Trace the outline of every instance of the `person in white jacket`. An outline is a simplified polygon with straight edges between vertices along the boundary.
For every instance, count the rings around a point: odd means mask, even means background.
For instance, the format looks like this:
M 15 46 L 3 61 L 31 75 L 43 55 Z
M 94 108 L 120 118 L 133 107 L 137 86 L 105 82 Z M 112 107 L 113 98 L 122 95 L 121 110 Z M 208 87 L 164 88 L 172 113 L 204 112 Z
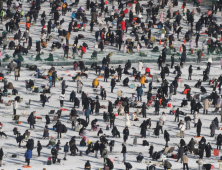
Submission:
M 184 132 L 186 128 L 183 122 L 184 121 L 182 121 L 179 127 L 180 131 L 180 137 L 183 138 L 184 138 L 185 134 L 184 136 Z
M 59 96 L 60 102 L 60 107 L 63 107 L 64 100 L 65 98 L 65 94 L 60 94 L 60 98 Z
M 123 104 L 121 104 L 118 109 L 117 112 L 118 110 L 118 115 L 124 115 L 124 107 L 121 105 Z
M 163 126 L 165 121 L 166 121 L 166 117 L 165 112 L 163 112 L 160 118 L 163 122 Z
M 13 104 L 13 111 L 14 115 L 16 115 L 16 111 L 18 107 L 18 105 L 16 99 Z
M 194 117 L 194 127 L 196 127 L 198 122 L 199 116 L 197 112 L 195 110 Z
M 141 74 L 143 66 L 143 62 L 141 60 L 138 65 L 138 70 Z
M 130 124 L 130 119 L 128 114 L 126 112 L 125 117 L 125 126 L 128 126 L 129 128 Z

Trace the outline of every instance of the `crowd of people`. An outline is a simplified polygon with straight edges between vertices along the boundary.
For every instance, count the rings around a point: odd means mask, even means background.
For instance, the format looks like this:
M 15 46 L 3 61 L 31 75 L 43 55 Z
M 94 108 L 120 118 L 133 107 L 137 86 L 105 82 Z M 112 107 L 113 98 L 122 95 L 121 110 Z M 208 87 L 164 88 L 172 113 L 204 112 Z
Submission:
M 212 157 L 211 150 L 217 157 L 222 144 L 222 135 L 216 131 L 220 129 L 218 116 L 210 116 L 211 123 L 206 127 L 210 132 L 208 137 L 204 131 L 206 121 L 203 117 L 221 112 L 222 104 L 222 75 L 217 74 L 221 69 L 212 64 L 213 60 L 210 55 L 206 63 L 202 61 L 204 54 L 221 54 L 221 25 L 218 21 L 217 12 L 221 10 L 221 1 L 215 2 L 211 8 L 201 13 L 200 1 L 194 1 L 195 10 L 188 9 L 186 0 L 180 3 L 176 0 L 171 1 L 165 0 L 149 1 L 144 4 L 140 1 L 106 1 L 102 0 L 98 2 L 87 0 L 84 5 L 78 0 L 74 2 L 63 0 L 37 0 L 24 2 L 19 0 L 8 0 L 0 3 L 0 15 L 1 21 L 5 28 L 0 29 L 0 44 L 3 48 L 0 57 L 5 55 L 1 62 L 9 62 L 7 69 L 1 66 L 0 81 L 1 79 L 0 102 L 8 107 L 12 105 L 13 109 L 13 122 L 18 123 L 18 127 L 12 128 L 13 137 L 9 136 L 9 131 L 4 131 L 7 121 L 0 122 L 0 136 L 7 139 L 14 138 L 19 148 L 26 147 L 25 160 L 29 168 L 35 146 L 33 142 L 37 141 L 37 157 L 45 157 L 41 154 L 44 150 L 51 149 L 51 155 L 47 155 L 47 165 L 58 164 L 62 161 L 67 161 L 72 156 L 86 156 L 85 170 L 94 169 L 94 165 L 88 155 L 95 152 L 95 158 L 103 158 L 101 166 L 105 169 L 115 169 L 115 165 L 112 155 L 117 147 L 122 154 L 123 158 L 122 162 L 127 170 L 134 168 L 131 161 L 128 161 L 128 152 L 132 152 L 129 142 L 133 138 L 133 145 L 140 147 L 150 146 L 148 149 L 136 153 L 135 160 L 137 164 L 162 161 L 162 167 L 167 170 L 179 165 L 172 163 L 174 158 L 178 162 L 183 163 L 183 169 L 189 169 L 191 160 L 195 159 L 192 155 L 198 155 L 198 163 L 204 166 L 207 170 L 215 163 L 204 162 L 204 155 L 208 158 Z M 133 53 L 135 49 L 142 56 L 141 47 L 151 52 L 161 52 L 156 63 L 142 63 L 134 64 L 129 60 L 119 65 L 112 65 L 112 51 L 101 60 L 90 65 L 85 65 L 84 56 L 88 51 L 92 52 L 92 59 L 96 59 L 99 49 L 102 51 L 106 48 L 127 53 Z M 41 55 L 48 51 L 47 46 L 51 43 L 49 56 L 45 61 L 55 61 L 53 56 L 62 46 L 64 58 L 68 58 L 72 49 L 72 58 L 79 56 L 83 60 L 73 62 L 73 68 L 67 68 L 67 75 L 62 73 L 65 67 L 52 66 L 44 70 L 34 64 L 23 67 L 21 63 L 27 59 L 22 55 L 37 51 L 36 60 L 42 60 Z M 24 105 L 31 110 L 27 118 L 27 110 L 20 115 L 17 111 L 22 108 L 22 99 L 27 97 L 29 92 L 36 96 L 39 95 L 41 106 L 34 110 L 31 97 Z M 80 43 L 85 38 L 83 31 L 87 31 L 88 27 L 90 31 L 90 37 L 93 33 L 95 43 L 92 51 L 89 46 L 91 40 Z M 180 57 L 177 65 L 174 56 L 179 39 L 183 39 L 179 53 Z M 7 150 L 4 145 L 0 145 L 0 166 L 4 166 L 2 161 Z M 197 55 L 197 62 L 187 62 L 187 55 L 193 55 Z M 154 143 L 163 137 L 166 143 L 161 145 L 162 150 Z M 33 28 L 37 27 L 42 36 L 33 36 Z M 195 129 L 196 134 L 188 140 L 187 136 L 191 129 Z M 169 124 L 175 124 L 176 135 L 172 135 Z M 50 108 L 49 114 L 40 114 L 40 108 L 47 112 L 46 108 Z M 40 141 L 36 136 L 39 129 L 43 134 Z M 68 115 L 68 122 L 63 116 L 65 111 L 71 111 Z M 25 120 L 25 129 L 19 125 L 21 119 Z M 14 50 L 13 59 L 7 54 L 9 50 Z M 169 142 L 177 138 L 181 138 L 178 144 Z M 25 78 L 25 92 L 20 89 L 24 87 L 20 84 Z M 184 84 L 184 90 L 179 94 L 180 84 Z M 154 164 L 146 167 L 150 170 L 156 169 Z M 68 142 L 65 138 L 66 134 L 72 134 Z M 170 63 L 166 63 L 167 55 L 171 56 Z M 62 155 L 61 146 L 64 153 L 63 160 L 58 157 Z M 49 140 L 47 145 L 40 144 L 45 140 Z M 34 38 L 36 45 L 35 50 L 32 46 Z M 216 143 L 213 143 L 209 136 L 216 139 Z M 185 96 L 178 105 L 179 100 L 181 95 Z M 136 143 L 142 138 L 142 146 Z M 178 146 L 177 155 L 173 150 Z M 178 4 L 182 4 L 182 9 L 178 9 Z M 59 111 L 55 112 L 56 105 L 58 105 Z M 118 3 L 118 9 L 115 9 L 115 3 Z M 54 95 L 59 95 L 58 99 L 54 99 Z M 57 136 L 52 136 L 53 132 L 57 132 Z M 153 134 L 149 133 L 153 126 Z M 122 144 L 118 144 L 122 136 Z M 25 70 L 34 74 L 29 75 Z M 189 41 L 189 48 L 185 43 Z M 155 43 L 158 38 L 159 45 Z M 178 38 L 173 38 L 176 33 Z M 84 152 L 80 147 L 85 147 Z M 75 43 L 69 43 L 73 39 Z M 123 93 L 127 88 L 127 94 Z M 19 155 L 13 154 L 13 158 Z M 162 48 L 161 39 L 164 43 Z M 150 157 L 145 156 L 147 152 Z M 191 126 L 194 120 L 194 127 Z M 28 9 L 24 9 L 24 4 Z M 25 24 L 21 22 L 25 19 Z M 129 33 L 128 28 L 132 28 Z M 79 31 L 83 34 L 75 33 Z M 183 31 L 184 36 L 180 36 Z M 199 70 L 203 70 L 200 75 Z M 44 122 L 44 127 L 40 124 Z M 198 71 L 198 80 L 196 76 Z

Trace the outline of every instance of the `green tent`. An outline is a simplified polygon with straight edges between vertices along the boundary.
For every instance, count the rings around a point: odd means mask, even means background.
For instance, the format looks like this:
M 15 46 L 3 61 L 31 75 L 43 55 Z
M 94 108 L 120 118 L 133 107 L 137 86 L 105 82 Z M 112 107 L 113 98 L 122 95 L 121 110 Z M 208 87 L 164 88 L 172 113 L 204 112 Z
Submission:
M 43 60 L 47 61 L 54 61 L 53 54 L 50 53 L 48 58 Z
M 42 60 L 39 53 L 38 55 L 37 53 L 35 60 L 36 61 L 42 61 Z
M 143 57 L 147 57 L 147 56 L 144 52 L 141 52 L 140 51 L 139 56 Z
M 4 60 L 3 58 L 3 62 L 5 62 L 9 60 L 10 58 L 11 57 L 7 54 L 6 53 Z

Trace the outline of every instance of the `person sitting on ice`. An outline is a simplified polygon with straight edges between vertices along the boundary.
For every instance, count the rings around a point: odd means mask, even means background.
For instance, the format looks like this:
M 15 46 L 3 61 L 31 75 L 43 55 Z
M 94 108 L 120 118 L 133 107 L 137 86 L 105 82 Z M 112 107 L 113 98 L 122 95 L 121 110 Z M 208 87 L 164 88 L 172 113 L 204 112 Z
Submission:
M 136 158 L 138 160 L 136 161 L 140 163 L 141 161 L 142 163 L 142 161 L 144 157 L 143 158 L 141 151 Z
M 181 104 L 181 107 L 187 106 L 188 104 L 187 100 L 184 98 Z

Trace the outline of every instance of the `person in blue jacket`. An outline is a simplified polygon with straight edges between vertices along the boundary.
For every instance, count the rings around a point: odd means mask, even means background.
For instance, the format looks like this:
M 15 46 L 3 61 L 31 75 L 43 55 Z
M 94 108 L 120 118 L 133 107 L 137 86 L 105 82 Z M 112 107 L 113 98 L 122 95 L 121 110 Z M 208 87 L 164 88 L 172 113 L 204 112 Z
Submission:
M 89 118 L 91 111 L 88 106 L 86 110 L 85 109 L 85 114 L 87 123 L 89 123 Z
M 32 151 L 30 149 L 28 150 L 27 151 L 25 154 L 26 161 L 28 166 L 30 165 L 30 160 L 32 156 Z
M 71 19 L 72 17 L 72 21 L 75 19 L 76 15 L 74 11 L 72 13 Z
M 137 88 L 138 101 L 142 102 L 142 97 L 143 91 L 142 86 L 138 87 Z
M 49 74 L 48 78 L 50 86 L 48 87 L 51 88 L 52 86 L 52 78 Z

